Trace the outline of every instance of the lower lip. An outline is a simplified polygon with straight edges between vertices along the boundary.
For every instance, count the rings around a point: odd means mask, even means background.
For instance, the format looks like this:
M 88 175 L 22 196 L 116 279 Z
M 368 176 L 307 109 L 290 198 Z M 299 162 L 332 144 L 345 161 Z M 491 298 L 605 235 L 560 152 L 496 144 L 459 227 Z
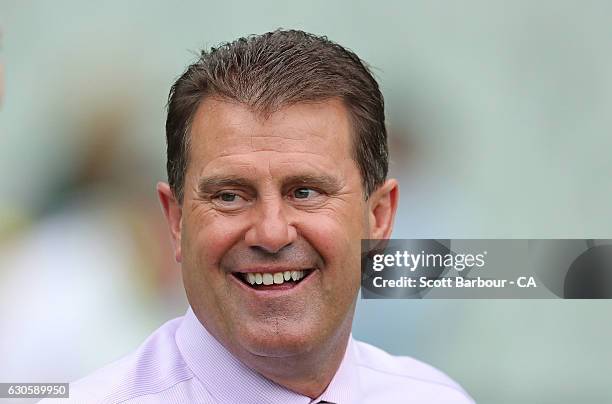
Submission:
M 297 283 L 292 283 L 286 282 L 282 284 L 263 285 L 259 285 L 257 289 L 251 287 L 244 283 L 242 280 L 238 279 L 238 275 L 230 274 L 231 278 L 240 285 L 240 287 L 253 293 L 260 295 L 275 295 L 284 292 L 292 291 L 296 291 L 300 289 L 302 285 L 310 281 L 313 276 L 317 271 L 316 269 L 313 269 L 303 278 Z

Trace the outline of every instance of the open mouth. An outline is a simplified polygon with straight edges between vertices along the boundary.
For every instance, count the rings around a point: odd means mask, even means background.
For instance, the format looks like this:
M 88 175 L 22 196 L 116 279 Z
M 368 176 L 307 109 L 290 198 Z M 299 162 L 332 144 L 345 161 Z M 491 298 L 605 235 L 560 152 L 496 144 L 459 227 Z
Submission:
M 300 283 L 312 273 L 314 269 L 303 269 L 305 270 L 291 271 L 282 271 L 273 273 L 265 272 L 266 273 L 257 272 L 239 273 L 241 272 L 233 273 L 232 275 L 249 287 L 258 290 L 263 290 L 288 289 L 293 287 Z

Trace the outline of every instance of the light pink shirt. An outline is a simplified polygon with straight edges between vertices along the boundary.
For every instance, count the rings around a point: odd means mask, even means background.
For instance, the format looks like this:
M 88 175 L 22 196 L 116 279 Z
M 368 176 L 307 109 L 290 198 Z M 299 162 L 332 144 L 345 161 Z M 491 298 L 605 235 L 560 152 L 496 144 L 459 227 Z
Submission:
M 179 403 L 220 404 L 315 404 L 323 400 L 338 404 L 357 404 L 430 403 L 461 404 L 474 402 L 460 386 L 440 371 L 409 357 L 396 357 L 368 344 L 351 339 L 340 367 L 327 389 L 319 398 L 312 399 L 289 390 L 267 379 L 244 365 L 225 349 L 201 324 L 190 308 L 185 316 L 169 321 L 157 330 L 132 354 L 70 385 L 70 400 L 42 400 L 50 404 L 62 402 L 96 404 Z

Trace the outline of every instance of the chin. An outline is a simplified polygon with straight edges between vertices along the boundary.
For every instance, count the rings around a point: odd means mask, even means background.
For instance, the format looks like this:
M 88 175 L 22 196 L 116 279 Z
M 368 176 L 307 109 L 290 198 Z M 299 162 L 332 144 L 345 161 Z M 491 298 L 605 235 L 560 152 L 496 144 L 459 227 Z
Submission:
M 243 328 L 239 334 L 239 344 L 250 353 L 257 356 L 280 357 L 294 356 L 306 353 L 312 349 L 312 347 L 317 345 L 317 336 L 321 331 L 307 327 L 303 324 L 288 324 L 279 319 L 277 320 L 270 320 L 263 324 L 254 324 Z

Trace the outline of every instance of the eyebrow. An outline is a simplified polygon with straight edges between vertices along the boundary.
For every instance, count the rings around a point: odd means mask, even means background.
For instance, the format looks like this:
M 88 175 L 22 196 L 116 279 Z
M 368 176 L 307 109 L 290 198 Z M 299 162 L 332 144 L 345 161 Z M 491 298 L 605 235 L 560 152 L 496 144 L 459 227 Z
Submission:
M 301 184 L 313 186 L 321 188 L 326 191 L 330 192 L 334 192 L 339 191 L 342 187 L 340 181 L 336 178 L 332 176 L 328 175 L 311 175 L 308 174 L 304 175 L 294 175 L 283 178 L 283 184 L 292 185 Z
M 317 187 L 331 193 L 339 191 L 343 186 L 338 179 L 332 176 L 324 174 L 320 175 L 304 174 L 299 175 L 293 175 L 282 178 L 282 184 L 283 188 L 300 184 Z M 198 191 L 201 193 L 209 193 L 219 188 L 228 187 L 235 187 L 255 189 L 254 182 L 243 177 L 230 175 L 216 175 L 202 178 L 198 181 Z
M 198 182 L 198 191 L 202 193 L 207 193 L 217 188 L 228 187 L 232 187 L 253 188 L 252 183 L 244 178 L 236 176 L 212 176 L 201 178 Z

